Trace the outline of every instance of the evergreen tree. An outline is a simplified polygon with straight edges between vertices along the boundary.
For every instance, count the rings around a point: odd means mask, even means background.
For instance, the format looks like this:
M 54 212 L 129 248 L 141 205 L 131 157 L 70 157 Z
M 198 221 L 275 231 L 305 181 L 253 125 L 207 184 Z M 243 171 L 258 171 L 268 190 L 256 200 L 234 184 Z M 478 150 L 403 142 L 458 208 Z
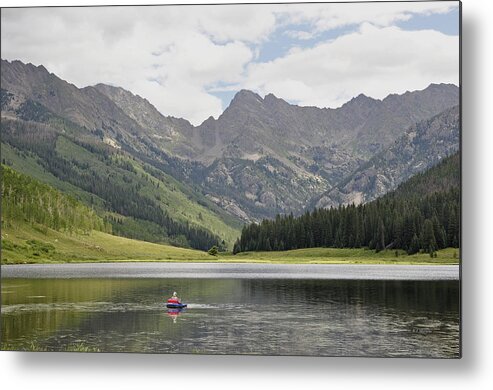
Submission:
M 422 239 L 422 243 L 421 246 L 426 252 L 431 253 L 435 252 L 437 249 L 437 244 L 434 232 L 433 225 L 432 221 L 430 219 L 426 219 L 424 223 Z
M 385 249 L 385 228 L 382 219 L 380 219 L 378 223 L 378 227 L 376 233 L 376 235 L 374 239 L 375 243 L 375 250 L 378 252 L 384 249 Z
M 420 247 L 420 243 L 418 238 L 416 234 L 414 234 L 411 241 L 410 245 L 408 249 L 408 254 L 411 255 L 416 253 L 419 252 Z

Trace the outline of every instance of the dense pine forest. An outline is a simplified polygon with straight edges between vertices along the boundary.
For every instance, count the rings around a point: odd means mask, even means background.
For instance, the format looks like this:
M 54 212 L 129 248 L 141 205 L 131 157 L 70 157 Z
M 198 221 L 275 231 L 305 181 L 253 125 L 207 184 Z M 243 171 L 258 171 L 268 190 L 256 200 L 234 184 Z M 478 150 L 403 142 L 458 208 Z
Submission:
M 264 220 L 259 224 L 254 223 L 244 227 L 241 236 L 234 245 L 234 253 L 249 251 L 271 251 L 318 247 L 357 248 L 364 247 L 378 251 L 385 249 L 400 249 L 412 254 L 422 251 L 432 254 L 437 250 L 448 247 L 458 247 L 460 238 L 460 160 L 458 153 L 445 159 L 440 163 L 426 172 L 415 176 L 392 192 L 377 200 L 363 205 L 350 205 L 327 209 L 316 209 L 299 217 L 278 215 L 275 220 Z
M 59 231 L 78 232 L 76 231 L 88 232 L 92 230 L 111 232 L 111 226 L 100 217 L 91 209 L 73 198 L 62 193 L 25 175 L 18 173 L 6 166 L 2 165 L 1 195 L 2 199 L 2 227 L 7 227 L 17 223 L 25 223 L 36 224 Z

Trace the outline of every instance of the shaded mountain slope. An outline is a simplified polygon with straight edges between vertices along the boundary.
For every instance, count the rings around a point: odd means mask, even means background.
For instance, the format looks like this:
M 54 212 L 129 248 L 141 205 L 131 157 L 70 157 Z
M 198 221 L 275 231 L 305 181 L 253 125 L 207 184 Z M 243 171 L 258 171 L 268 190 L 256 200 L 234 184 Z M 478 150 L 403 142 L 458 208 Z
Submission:
M 459 109 L 457 105 L 428 120 L 422 121 L 413 126 L 392 145 L 385 150 L 377 154 L 364 164 L 335 187 L 314 201 L 312 205 L 316 207 L 335 207 L 340 204 L 364 203 L 377 198 L 394 189 L 401 183 L 417 173 L 421 172 L 434 165 L 443 158 L 459 150 L 459 134 L 460 130 Z

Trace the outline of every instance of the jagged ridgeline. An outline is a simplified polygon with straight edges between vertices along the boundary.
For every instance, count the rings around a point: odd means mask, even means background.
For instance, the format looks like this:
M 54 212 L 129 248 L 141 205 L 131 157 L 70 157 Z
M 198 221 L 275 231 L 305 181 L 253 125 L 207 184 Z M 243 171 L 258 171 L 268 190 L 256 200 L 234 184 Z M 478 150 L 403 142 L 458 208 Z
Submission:
M 258 224 L 252 224 L 245 227 L 239 240 L 235 243 L 234 252 L 284 250 L 317 247 L 355 248 L 364 247 L 377 250 L 390 249 L 401 249 L 413 254 L 422 251 L 432 253 L 439 249 L 459 246 L 460 219 L 460 159 L 457 153 L 444 159 L 437 165 L 424 173 L 416 175 L 393 192 L 367 204 L 357 206 L 351 205 L 328 209 L 316 209 L 297 218 L 291 216 L 279 216 L 274 220 L 265 220 Z
M 94 230 L 111 233 L 111 225 L 107 223 L 90 208 L 82 204 L 72 197 L 65 195 L 49 186 L 13 170 L 6 166 L 2 165 L 1 195 L 2 199 L 2 228 L 24 223 L 28 223 L 46 228 L 50 228 L 58 231 L 83 232 Z

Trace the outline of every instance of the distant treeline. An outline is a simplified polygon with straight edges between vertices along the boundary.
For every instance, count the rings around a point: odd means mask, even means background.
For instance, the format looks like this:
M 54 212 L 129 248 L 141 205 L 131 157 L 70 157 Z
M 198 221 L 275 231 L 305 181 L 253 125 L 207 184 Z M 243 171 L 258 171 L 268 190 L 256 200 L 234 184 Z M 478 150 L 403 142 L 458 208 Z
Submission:
M 266 251 L 287 250 L 314 247 L 358 248 L 365 247 L 379 251 L 385 249 L 401 249 L 413 254 L 422 251 L 431 253 L 442 248 L 459 246 L 460 219 L 459 158 L 456 154 L 428 172 L 417 176 L 401 186 L 398 190 L 372 202 L 362 205 L 351 205 L 328 209 L 316 209 L 299 217 L 287 216 L 277 216 L 275 220 L 265 220 L 258 224 L 254 223 L 244 227 L 241 236 L 234 245 L 234 253 L 246 251 Z
M 55 230 L 64 231 L 84 231 L 97 230 L 111 233 L 111 225 L 106 223 L 91 209 L 69 196 L 65 195 L 49 186 L 41 183 L 25 175 L 16 172 L 8 167 L 2 165 L 1 193 L 2 197 L 2 226 L 8 226 L 19 222 L 39 224 Z

